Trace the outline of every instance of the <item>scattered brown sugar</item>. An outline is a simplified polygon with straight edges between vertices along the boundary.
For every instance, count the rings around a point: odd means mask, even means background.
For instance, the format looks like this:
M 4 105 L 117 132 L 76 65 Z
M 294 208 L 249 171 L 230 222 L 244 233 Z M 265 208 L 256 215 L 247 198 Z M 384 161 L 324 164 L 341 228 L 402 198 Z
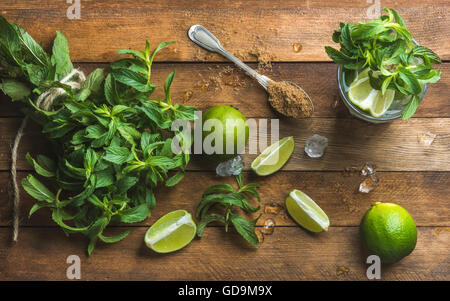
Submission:
M 343 174 L 344 177 L 350 177 L 356 175 L 358 175 L 360 172 L 361 168 L 360 168 L 356 166 L 348 166 L 346 167 L 345 168 Z
M 221 67 L 220 65 L 216 65 L 216 68 L 208 67 L 208 69 L 213 74 L 205 78 L 203 78 L 193 86 L 201 92 L 214 91 L 221 91 L 225 86 L 233 88 L 233 90 L 237 92 L 240 89 L 249 87 L 253 82 L 247 77 L 245 73 L 231 66 L 227 66 Z M 202 73 L 198 75 L 202 78 Z
M 275 109 L 282 114 L 291 117 L 297 118 L 310 117 L 313 112 L 313 107 L 310 101 L 308 96 L 305 92 L 289 83 L 285 81 L 276 82 L 274 81 L 270 81 L 268 87 L 269 98 L 269 102 L 272 106 Z
M 438 235 L 443 231 L 450 232 L 450 228 L 448 227 L 440 227 L 435 229 L 435 234 Z
M 274 56 L 264 48 L 255 46 L 252 50 L 249 51 L 249 54 L 257 58 L 258 64 L 258 69 L 263 70 L 271 70 L 272 66 L 271 62 L 274 58 Z
M 343 266 L 338 266 L 336 269 L 336 275 L 339 276 L 344 275 L 348 275 L 350 271 L 351 270 L 347 267 Z
M 189 90 L 188 90 L 186 91 L 185 92 L 184 97 L 184 101 L 187 102 L 190 100 L 193 94 L 193 92 Z
M 344 198 L 343 197 L 342 202 L 346 207 L 348 212 L 352 213 L 354 212 L 358 212 L 360 210 L 358 204 L 354 201 L 350 200 L 346 198 Z

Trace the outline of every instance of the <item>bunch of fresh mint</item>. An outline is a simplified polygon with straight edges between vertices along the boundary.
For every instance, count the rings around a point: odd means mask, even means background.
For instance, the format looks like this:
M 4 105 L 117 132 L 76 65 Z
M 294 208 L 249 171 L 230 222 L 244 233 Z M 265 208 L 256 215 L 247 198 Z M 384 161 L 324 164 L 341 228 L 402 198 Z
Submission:
M 329 57 L 338 64 L 342 65 L 346 74 L 354 74 L 348 78 L 352 80 L 356 71 L 366 68 L 370 68 L 369 74 L 371 86 L 375 89 L 382 91 L 383 95 L 387 89 L 391 89 L 403 96 L 412 96 L 402 113 L 402 118 L 407 119 L 413 116 L 419 104 L 422 87 L 428 83 L 435 83 L 440 79 L 441 71 L 433 68 L 432 64 L 441 63 L 440 57 L 431 50 L 423 46 L 416 45 L 402 18 L 392 9 L 384 9 L 388 14 L 366 23 L 361 22 L 357 24 L 345 23 L 340 23 L 340 29 L 335 31 L 332 38 L 335 43 L 340 43 L 340 51 L 326 45 L 325 49 Z M 374 71 L 379 71 L 375 76 Z
M 170 73 L 164 85 L 165 99 L 149 100 L 156 86 L 151 81 L 151 67 L 156 53 L 171 43 L 162 42 L 152 53 L 148 42 L 142 52 L 131 50 L 122 50 L 118 53 L 133 55 L 111 63 L 106 70 L 98 69 L 89 74 L 81 88 L 76 89 L 59 81 L 74 69 L 69 56 L 68 42 L 62 33 L 57 32 L 51 55 L 47 54 L 24 29 L 0 16 L 0 64 L 1 90 L 15 100 L 20 100 L 27 104 L 26 113 L 42 125 L 43 131 L 53 144 L 54 160 L 40 154 L 34 159 L 28 154 L 27 159 L 39 175 L 46 178 L 45 185 L 31 174 L 22 181 L 23 188 L 37 201 L 30 211 L 30 215 L 40 208 L 47 207 L 52 211 L 52 219 L 67 233 L 81 233 L 89 237 L 88 253 L 91 254 L 98 240 L 108 243 L 117 242 L 128 235 L 128 231 L 115 236 L 108 236 L 103 232 L 110 222 L 136 223 L 146 219 L 155 205 L 154 188 L 159 182 L 172 187 L 183 178 L 185 165 L 189 162 L 189 154 L 181 152 L 174 155 L 171 147 L 173 136 L 177 135 L 184 147 L 191 144 L 180 133 L 171 131 L 171 124 L 176 119 L 194 120 L 194 108 L 171 103 L 170 88 L 175 72 Z M 44 110 L 34 103 L 41 94 L 55 87 L 65 89 L 48 110 Z M 169 175 L 170 170 L 176 170 L 174 174 Z
M 202 199 L 197 208 L 196 217 L 200 220 L 197 226 L 197 236 L 201 238 L 207 224 L 217 221 L 225 224 L 225 231 L 228 232 L 229 224 L 233 225 L 237 232 L 253 246 L 259 246 L 258 238 L 255 232 L 255 226 L 259 217 L 254 220 L 248 220 L 238 214 L 235 207 L 239 208 L 247 213 L 257 212 L 260 208 L 260 206 L 255 207 L 250 204 L 249 197 L 255 197 L 259 202 L 261 201 L 257 189 L 259 185 L 255 183 L 251 183 L 244 185 L 242 174 L 239 174 L 236 178 L 238 185 L 237 191 L 231 184 L 220 184 L 209 187 L 204 193 Z M 209 213 L 213 208 L 217 211 L 214 213 Z

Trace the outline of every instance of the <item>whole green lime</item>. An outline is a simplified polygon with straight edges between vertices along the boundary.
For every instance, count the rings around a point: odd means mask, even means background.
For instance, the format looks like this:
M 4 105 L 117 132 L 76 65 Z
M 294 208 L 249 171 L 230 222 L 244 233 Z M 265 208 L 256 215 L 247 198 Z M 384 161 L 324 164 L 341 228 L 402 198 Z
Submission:
M 202 116 L 203 136 L 202 134 L 203 148 L 203 152 L 219 160 L 224 160 L 235 156 L 245 149 L 249 136 L 249 129 L 247 120 L 241 112 L 233 107 L 226 105 L 219 105 L 211 108 L 204 112 Z
M 361 235 L 363 244 L 370 255 L 378 255 L 383 263 L 393 263 L 398 261 L 411 253 L 415 248 L 417 240 L 417 231 L 415 223 L 410 214 L 402 207 L 396 204 L 376 202 L 372 206 L 366 213 L 363 218 L 360 227 Z

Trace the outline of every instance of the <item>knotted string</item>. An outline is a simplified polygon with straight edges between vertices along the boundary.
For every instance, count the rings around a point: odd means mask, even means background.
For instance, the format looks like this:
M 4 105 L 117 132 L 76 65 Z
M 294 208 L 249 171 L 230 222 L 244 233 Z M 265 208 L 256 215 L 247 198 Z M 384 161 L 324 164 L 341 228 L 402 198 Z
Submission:
M 18 242 L 20 207 L 20 191 L 17 179 L 17 157 L 18 147 L 28 121 L 28 115 L 22 121 L 22 122 L 15 137 L 11 151 L 11 169 L 10 173 L 11 177 L 13 193 L 13 241 Z M 41 94 L 36 101 L 36 106 L 43 110 L 48 111 L 51 107 L 56 98 L 66 93 L 64 89 L 57 87 L 59 88 L 52 88 Z M 83 72 L 77 69 L 73 69 L 68 75 L 63 78 L 60 82 L 68 85 L 75 89 L 80 89 L 86 78 Z M 77 75 L 76 79 L 72 80 L 75 75 Z

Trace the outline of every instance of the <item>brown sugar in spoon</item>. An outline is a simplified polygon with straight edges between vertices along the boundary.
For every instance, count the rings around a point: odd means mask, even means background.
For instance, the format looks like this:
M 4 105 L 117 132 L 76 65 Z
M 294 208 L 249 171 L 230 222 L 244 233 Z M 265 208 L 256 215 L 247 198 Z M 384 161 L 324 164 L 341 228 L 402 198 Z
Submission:
M 308 94 L 299 86 L 289 81 L 282 81 L 276 82 L 264 75 L 260 74 L 227 51 L 222 47 L 220 41 L 204 27 L 200 25 L 192 25 L 188 31 L 188 36 L 193 42 L 209 51 L 218 53 L 231 61 L 236 65 L 243 70 L 250 76 L 257 80 L 260 85 L 269 93 L 269 102 L 274 109 L 285 116 L 297 118 L 302 118 L 311 117 L 314 111 L 314 106 Z

